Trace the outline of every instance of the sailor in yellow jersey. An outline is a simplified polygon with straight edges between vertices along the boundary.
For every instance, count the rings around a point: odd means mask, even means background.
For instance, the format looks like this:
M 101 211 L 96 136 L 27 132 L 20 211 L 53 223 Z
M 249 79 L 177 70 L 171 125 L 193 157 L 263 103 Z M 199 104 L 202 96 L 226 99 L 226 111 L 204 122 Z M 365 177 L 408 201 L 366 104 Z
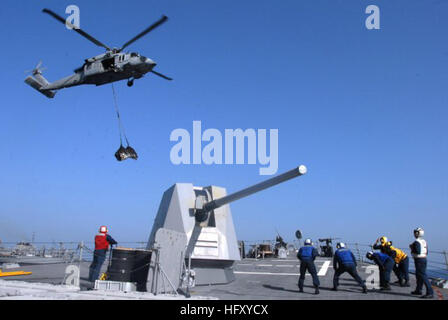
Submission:
M 387 248 L 388 241 L 387 237 L 383 236 L 379 238 L 378 238 L 374 244 L 373 243 L 372 248 L 376 250 L 380 250 L 382 252 L 380 253 L 388 254 L 388 246 Z M 393 257 L 392 257 L 393 259 L 395 258 Z
M 407 255 L 400 249 L 392 246 L 392 242 L 388 241 L 387 237 L 384 236 L 378 239 L 372 247 L 390 256 L 394 260 L 395 264 L 393 270 L 398 279 L 399 280 L 395 283 L 399 283 L 403 287 L 409 287 L 409 259 Z
M 391 241 L 389 241 L 388 244 L 390 251 L 395 252 L 395 257 L 394 259 L 396 264 L 395 265 L 393 270 L 396 275 L 398 279 L 398 283 L 403 287 L 408 287 L 410 286 L 409 281 L 409 258 L 406 253 L 405 253 L 400 249 L 393 247 Z

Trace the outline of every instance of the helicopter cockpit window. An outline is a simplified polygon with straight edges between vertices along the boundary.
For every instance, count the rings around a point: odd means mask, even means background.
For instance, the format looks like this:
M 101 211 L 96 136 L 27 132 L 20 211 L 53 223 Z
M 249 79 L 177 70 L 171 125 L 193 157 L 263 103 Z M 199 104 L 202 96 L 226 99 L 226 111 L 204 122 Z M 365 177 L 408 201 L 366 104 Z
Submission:
M 131 57 L 138 57 L 139 55 L 137 53 L 133 52 L 132 54 L 131 52 Z

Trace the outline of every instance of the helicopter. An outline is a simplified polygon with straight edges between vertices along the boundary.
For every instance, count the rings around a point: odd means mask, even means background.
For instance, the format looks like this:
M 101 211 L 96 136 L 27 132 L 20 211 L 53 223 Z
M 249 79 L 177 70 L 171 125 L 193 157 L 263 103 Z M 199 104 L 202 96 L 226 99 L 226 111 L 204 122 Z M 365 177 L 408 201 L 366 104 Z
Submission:
M 81 29 L 70 23 L 49 9 L 43 9 L 42 12 L 50 15 L 79 34 L 98 46 L 105 48 L 106 52 L 91 58 L 85 59 L 84 64 L 80 67 L 74 70 L 74 74 L 50 83 L 42 74 L 43 68 L 41 68 L 42 62 L 39 62 L 34 69 L 29 71 L 32 75 L 28 76 L 25 80 L 26 83 L 49 98 L 54 98 L 57 90 L 65 88 L 87 84 L 93 84 L 98 86 L 126 79 L 128 80 L 127 85 L 131 88 L 135 79 L 139 79 L 149 72 L 167 80 L 173 79 L 153 70 L 156 64 L 153 60 L 135 52 L 123 52 L 124 49 L 162 24 L 169 19 L 164 15 L 157 21 L 119 48 L 112 48 L 99 41 Z

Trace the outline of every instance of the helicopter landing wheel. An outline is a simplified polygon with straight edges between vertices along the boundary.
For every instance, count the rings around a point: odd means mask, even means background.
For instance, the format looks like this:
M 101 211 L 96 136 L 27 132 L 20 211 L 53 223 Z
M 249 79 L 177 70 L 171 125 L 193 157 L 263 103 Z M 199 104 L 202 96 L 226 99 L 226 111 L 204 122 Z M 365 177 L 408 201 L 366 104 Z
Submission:
M 132 87 L 134 83 L 134 80 L 128 80 L 127 85 L 128 87 Z

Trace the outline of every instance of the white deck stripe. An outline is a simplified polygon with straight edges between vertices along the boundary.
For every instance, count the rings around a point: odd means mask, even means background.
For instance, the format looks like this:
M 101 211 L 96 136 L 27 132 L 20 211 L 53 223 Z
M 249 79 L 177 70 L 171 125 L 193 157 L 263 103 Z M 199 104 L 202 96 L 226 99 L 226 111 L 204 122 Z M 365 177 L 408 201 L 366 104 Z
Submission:
M 234 271 L 235 274 L 244 274 L 261 275 L 282 275 L 293 276 L 297 276 L 300 274 L 296 273 L 281 273 L 263 272 L 248 272 Z M 307 275 L 309 275 L 308 273 Z
M 318 273 L 318 276 L 325 276 L 327 272 L 330 265 L 330 261 L 325 261 Z
M 248 272 L 238 271 L 234 271 L 235 274 L 241 274 L 258 275 L 276 275 L 293 276 L 298 276 L 301 274 L 297 273 L 282 273 L 264 272 Z M 306 276 L 310 276 L 310 275 L 307 271 Z

